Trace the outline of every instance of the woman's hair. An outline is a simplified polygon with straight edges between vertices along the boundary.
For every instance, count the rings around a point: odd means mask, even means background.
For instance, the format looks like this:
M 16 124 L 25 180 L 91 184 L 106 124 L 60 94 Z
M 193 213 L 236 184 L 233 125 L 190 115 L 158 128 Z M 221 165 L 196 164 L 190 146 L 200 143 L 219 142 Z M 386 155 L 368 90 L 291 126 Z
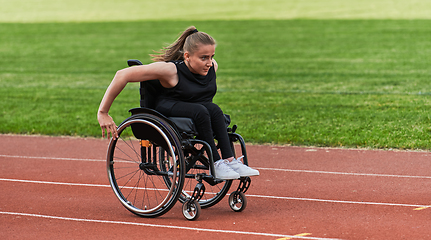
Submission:
M 198 32 L 194 25 L 186 29 L 180 36 L 176 41 L 169 46 L 164 48 L 157 52 L 155 52 L 159 54 L 150 54 L 150 56 L 154 58 L 152 60 L 157 62 L 161 61 L 165 61 L 184 60 L 184 52 L 188 52 L 192 55 L 198 48 L 198 44 L 209 45 L 216 45 L 215 40 L 211 36 L 206 33 L 202 32 Z

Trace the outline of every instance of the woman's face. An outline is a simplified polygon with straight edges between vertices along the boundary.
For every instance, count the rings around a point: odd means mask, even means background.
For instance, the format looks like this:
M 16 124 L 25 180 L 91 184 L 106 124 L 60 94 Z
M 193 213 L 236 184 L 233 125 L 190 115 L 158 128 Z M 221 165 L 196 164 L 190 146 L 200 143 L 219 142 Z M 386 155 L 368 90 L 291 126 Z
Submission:
M 207 75 L 210 68 L 213 64 L 213 58 L 215 54 L 215 45 L 207 45 L 199 44 L 197 50 L 192 55 L 188 52 L 184 53 L 185 62 L 189 69 L 192 73 L 199 74 L 204 76 Z

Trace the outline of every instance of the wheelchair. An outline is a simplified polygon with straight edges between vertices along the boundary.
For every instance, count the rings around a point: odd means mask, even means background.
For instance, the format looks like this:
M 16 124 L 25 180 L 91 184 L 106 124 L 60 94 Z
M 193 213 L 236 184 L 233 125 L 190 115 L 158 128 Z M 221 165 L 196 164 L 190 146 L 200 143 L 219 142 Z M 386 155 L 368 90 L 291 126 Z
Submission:
M 140 108 L 129 109 L 131 116 L 122 122 L 118 127 L 118 138 L 110 140 L 107 153 L 107 170 L 110 184 L 116 196 L 125 208 L 135 214 L 144 217 L 158 217 L 168 212 L 175 205 L 178 200 L 183 203 L 182 210 L 183 216 L 188 220 L 195 220 L 199 218 L 202 208 L 209 208 L 222 200 L 230 189 L 234 180 L 222 180 L 215 178 L 213 157 L 211 148 L 205 141 L 199 140 L 197 131 L 192 120 L 188 118 L 167 117 L 154 110 L 155 99 L 162 87 L 158 80 L 140 82 Z M 247 207 L 247 201 L 245 194 L 251 183 L 251 179 L 247 177 L 240 177 L 237 189 L 229 195 L 228 204 L 234 212 L 241 212 Z M 230 117 L 225 115 L 227 129 L 231 147 L 235 156 L 243 156 L 244 165 L 248 164 L 245 142 L 239 134 L 235 133 L 237 126 L 230 127 Z M 128 60 L 128 66 L 143 65 L 139 60 Z

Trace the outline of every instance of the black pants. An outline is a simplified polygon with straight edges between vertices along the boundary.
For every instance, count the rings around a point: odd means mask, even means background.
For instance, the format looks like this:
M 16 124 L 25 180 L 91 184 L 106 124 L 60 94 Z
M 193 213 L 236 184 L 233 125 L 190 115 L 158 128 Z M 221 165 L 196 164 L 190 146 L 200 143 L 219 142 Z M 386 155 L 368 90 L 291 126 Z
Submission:
M 193 119 L 199 134 L 198 138 L 208 143 L 211 147 L 213 155 L 214 161 L 220 160 L 221 159 L 216 147 L 214 140 L 214 134 L 218 141 L 218 145 L 222 154 L 223 159 L 233 157 L 233 155 L 226 127 L 225 120 L 223 113 L 219 106 L 211 102 L 198 103 L 178 102 L 171 104 L 162 104 L 156 107 L 156 110 L 169 117 L 185 117 Z

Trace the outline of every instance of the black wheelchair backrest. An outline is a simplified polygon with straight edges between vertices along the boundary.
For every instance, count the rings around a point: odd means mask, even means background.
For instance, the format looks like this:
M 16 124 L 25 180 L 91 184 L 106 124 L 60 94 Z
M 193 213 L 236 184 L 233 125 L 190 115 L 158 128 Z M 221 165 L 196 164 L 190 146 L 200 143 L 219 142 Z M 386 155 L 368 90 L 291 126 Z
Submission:
M 151 109 L 155 109 L 155 105 L 157 98 L 161 93 L 164 89 L 160 83 L 159 80 L 149 80 L 151 81 L 140 82 L 140 107 L 150 108 Z M 143 65 L 141 61 L 134 59 L 132 59 L 127 61 L 127 62 L 130 67 L 132 66 L 139 65 Z

